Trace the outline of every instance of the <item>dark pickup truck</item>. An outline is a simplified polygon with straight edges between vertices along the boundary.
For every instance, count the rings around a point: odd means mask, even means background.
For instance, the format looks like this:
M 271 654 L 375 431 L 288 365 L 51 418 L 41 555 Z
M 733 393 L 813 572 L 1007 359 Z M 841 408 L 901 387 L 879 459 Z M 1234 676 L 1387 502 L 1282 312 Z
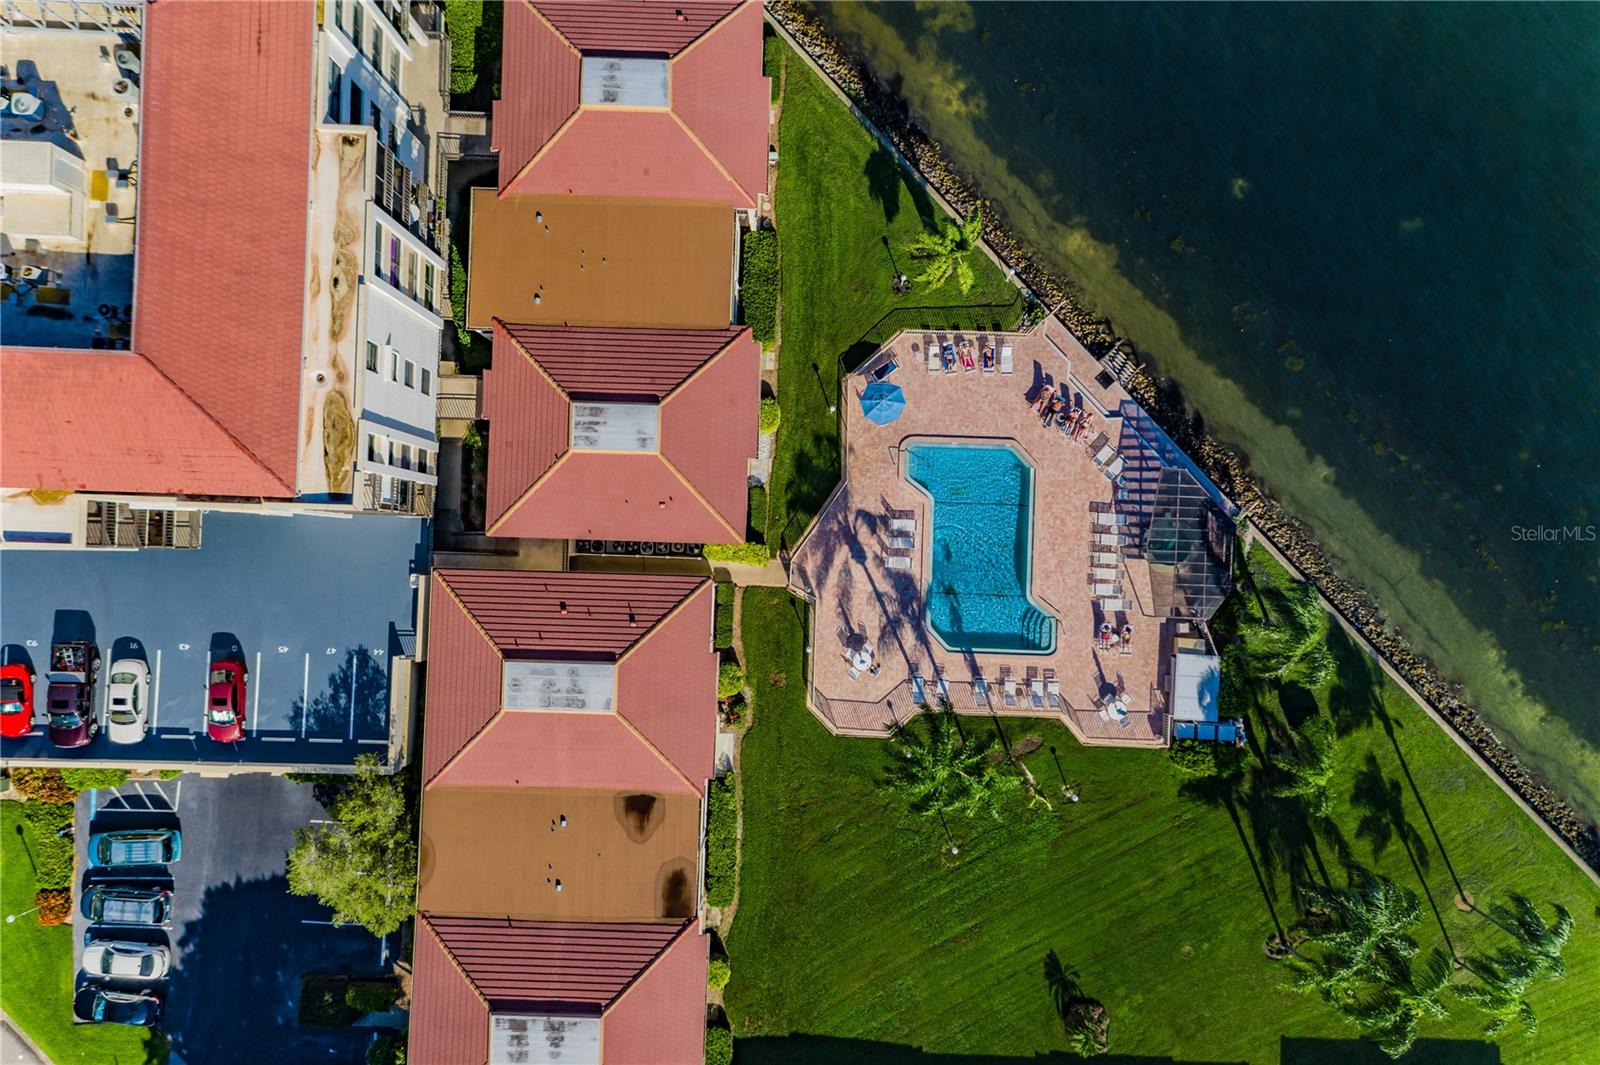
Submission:
M 97 645 L 88 641 L 64 641 L 52 645 L 47 699 L 48 731 L 51 744 L 60 748 L 82 747 L 93 741 L 100 731 L 100 723 L 96 714 L 95 687 L 101 664 L 101 658 Z

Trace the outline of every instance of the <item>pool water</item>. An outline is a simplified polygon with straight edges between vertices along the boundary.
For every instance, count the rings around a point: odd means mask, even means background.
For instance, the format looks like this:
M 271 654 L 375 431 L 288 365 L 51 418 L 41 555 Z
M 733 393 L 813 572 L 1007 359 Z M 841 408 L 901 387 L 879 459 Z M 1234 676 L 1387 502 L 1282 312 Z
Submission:
M 926 597 L 928 622 L 936 637 L 950 650 L 1042 654 L 1054 652 L 1056 620 L 1030 598 L 1033 469 L 1018 452 L 1006 446 L 922 443 L 909 446 L 906 473 L 911 482 L 924 490 L 932 500 L 931 571 Z

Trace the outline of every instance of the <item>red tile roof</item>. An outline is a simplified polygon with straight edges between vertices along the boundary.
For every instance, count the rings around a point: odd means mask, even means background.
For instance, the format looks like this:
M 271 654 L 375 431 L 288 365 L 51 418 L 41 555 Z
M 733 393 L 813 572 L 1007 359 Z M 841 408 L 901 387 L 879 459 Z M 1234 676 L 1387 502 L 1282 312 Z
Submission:
M 751 207 L 765 190 L 770 84 L 761 73 L 761 17 L 758 3 L 637 2 L 531 3 L 508 3 L 504 26 L 503 99 L 495 105 L 501 192 L 688 199 Z M 580 104 L 580 52 L 666 54 L 671 62 L 671 106 L 658 112 Z
M 439 570 L 434 572 L 429 624 L 428 727 L 424 737 L 423 774 L 428 786 L 638 789 L 700 792 L 713 767 L 716 656 L 709 639 L 713 597 L 707 580 L 689 576 Z M 577 656 L 617 662 L 617 693 L 615 713 L 501 710 L 501 666 L 505 657 Z
M 597 1012 L 610 1005 L 691 923 L 602 923 L 518 920 L 424 914 L 423 920 L 460 967 L 463 974 L 492 1006 L 574 1004 L 592 1005 Z
M 134 345 L 291 488 L 296 477 L 313 95 L 315 5 L 234 1 L 152 4 L 146 11 Z
M 248 0 L 196 2 L 150 4 L 145 13 L 135 314 L 131 357 L 72 351 L 6 351 L 6 376 L 30 384 L 5 390 L 5 485 L 143 493 L 286 498 L 295 495 L 313 78 L 314 5 Z
M 0 350 L 0 483 L 11 488 L 90 489 L 136 493 L 248 497 L 285 495 L 284 485 L 146 358 L 135 354 L 10 348 Z
M 760 351 L 747 328 L 701 331 L 594 329 L 509 325 L 495 321 L 495 365 L 485 374 L 484 415 L 490 421 L 488 502 L 490 535 L 721 543 L 742 541 L 746 523 L 748 462 L 756 453 Z M 661 424 L 659 452 L 595 452 L 570 449 L 570 399 L 578 398 L 659 399 Z
M 418 924 L 415 949 L 409 1059 L 421 1063 L 486 1061 L 490 1010 L 536 1013 L 542 1008 L 600 1015 L 603 1065 L 696 1065 L 703 1060 L 704 994 L 709 944 L 697 920 L 675 925 L 495 921 L 424 914 Z

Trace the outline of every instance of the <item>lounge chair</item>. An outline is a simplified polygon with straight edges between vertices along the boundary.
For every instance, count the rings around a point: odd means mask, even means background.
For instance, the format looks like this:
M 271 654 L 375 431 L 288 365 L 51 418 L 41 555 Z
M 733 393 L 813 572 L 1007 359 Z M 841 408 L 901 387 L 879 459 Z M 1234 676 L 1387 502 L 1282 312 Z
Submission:
M 940 355 L 936 347 L 930 343 L 927 346 L 927 360 L 928 372 L 937 374 L 942 369 Z
M 888 377 L 898 368 L 898 363 L 892 355 L 888 360 L 871 373 L 870 379 L 874 381 L 880 381 Z
M 989 695 L 987 686 L 987 682 L 981 674 L 978 674 L 973 677 L 972 685 L 975 697 L 980 700 L 985 706 L 989 705 Z
M 1101 699 L 1097 697 L 1094 701 L 1094 705 L 1098 711 L 1096 716 L 1102 721 L 1109 722 L 1113 720 L 1114 716 L 1109 705 Z
M 937 688 L 943 701 L 949 702 L 949 692 L 948 681 L 946 677 L 942 672 L 938 672 L 935 679 Z
M 1036 708 L 1043 708 L 1045 705 L 1045 690 L 1043 682 L 1037 679 L 1030 680 L 1030 690 L 1032 705 Z
M 1011 345 L 1002 345 L 999 354 L 1000 373 L 1004 375 L 1009 375 L 1013 373 L 1013 349 Z
M 1129 600 L 1122 598 L 1102 598 L 1098 604 L 1103 612 L 1108 613 L 1119 611 L 1125 611 L 1131 609 L 1131 604 Z
M 927 695 L 924 679 L 920 674 L 913 672 L 910 677 L 914 702 L 919 706 L 928 704 Z
M 1116 582 L 1119 578 L 1118 571 L 1114 568 L 1108 568 L 1096 567 L 1091 570 L 1091 576 L 1093 580 L 1097 581 Z
M 1124 538 L 1123 534 L 1115 532 L 1099 532 L 1094 535 L 1094 543 L 1104 546 L 1119 547 L 1124 543 Z
M 913 563 L 912 558 L 908 556 L 887 556 L 882 560 L 886 568 L 892 570 L 911 570 Z
M 1124 456 L 1118 455 L 1104 468 L 1105 475 L 1114 481 L 1118 479 L 1125 465 Z
M 1123 590 L 1121 584 L 1110 582 L 1097 582 L 1092 585 L 1093 595 L 1097 598 L 1118 597 L 1122 596 Z
M 1096 566 L 1103 567 L 1107 566 L 1114 567 L 1120 564 L 1120 556 L 1114 552 L 1107 552 L 1095 551 L 1091 553 L 1091 565 Z
M 892 532 L 907 532 L 914 533 L 917 527 L 916 518 L 894 517 L 889 520 L 889 527 Z
M 911 557 L 915 553 L 913 548 L 907 547 L 892 546 L 884 549 L 884 554 L 893 557 Z
M 996 372 L 996 354 L 995 349 L 991 346 L 984 346 L 981 350 L 980 365 L 982 373 L 991 374 Z
M 891 536 L 889 543 L 890 548 L 905 549 L 913 549 L 915 545 L 914 537 L 902 535 Z
M 1045 681 L 1045 686 L 1048 702 L 1050 707 L 1056 709 L 1061 709 L 1064 705 L 1060 695 L 1060 686 L 1058 681 L 1052 679 Z

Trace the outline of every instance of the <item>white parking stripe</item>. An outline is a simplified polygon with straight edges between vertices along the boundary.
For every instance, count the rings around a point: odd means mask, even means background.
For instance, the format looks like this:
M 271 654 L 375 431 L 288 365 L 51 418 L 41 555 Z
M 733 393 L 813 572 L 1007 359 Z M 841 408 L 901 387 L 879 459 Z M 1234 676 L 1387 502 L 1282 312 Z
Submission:
M 246 730 L 248 732 L 253 732 L 255 722 L 258 716 L 261 685 L 260 677 L 261 669 L 261 654 L 258 650 L 255 657 L 255 674 L 253 702 Z
M 354 739 L 355 694 L 356 690 L 356 679 L 357 673 L 356 656 L 358 652 L 352 651 L 350 660 L 351 668 L 348 739 Z
M 309 715 L 308 691 L 309 685 L 309 651 L 305 656 L 305 661 L 303 677 L 301 708 L 302 720 L 300 730 L 301 740 L 305 738 L 306 728 Z
M 152 716 L 151 731 L 157 731 L 159 726 L 159 707 L 161 667 L 161 650 L 157 649 L 154 673 L 154 682 L 151 712 Z
M 255 738 L 265 742 L 296 742 L 296 738 L 291 736 L 259 736 Z
M 107 711 L 107 705 L 109 700 L 108 687 L 109 670 L 102 668 L 99 675 L 100 687 L 100 696 L 98 717 L 102 731 L 105 727 Z
M 335 737 L 312 737 L 306 742 L 317 743 L 342 743 L 347 741 L 342 741 Z
M 354 741 L 361 744 L 386 745 L 388 741 L 385 739 L 371 739 L 364 738 Z
M 159 737 L 159 738 L 171 740 L 189 740 L 193 739 L 195 734 L 185 733 L 180 734 L 166 734 Z
M 172 807 L 174 812 L 178 812 L 181 807 L 181 795 L 183 783 L 181 775 L 177 780 L 177 785 Z
M 209 700 L 210 666 L 209 655 L 203 660 L 204 666 L 201 706 L 201 718 L 200 727 L 196 733 L 207 733 L 207 711 Z

